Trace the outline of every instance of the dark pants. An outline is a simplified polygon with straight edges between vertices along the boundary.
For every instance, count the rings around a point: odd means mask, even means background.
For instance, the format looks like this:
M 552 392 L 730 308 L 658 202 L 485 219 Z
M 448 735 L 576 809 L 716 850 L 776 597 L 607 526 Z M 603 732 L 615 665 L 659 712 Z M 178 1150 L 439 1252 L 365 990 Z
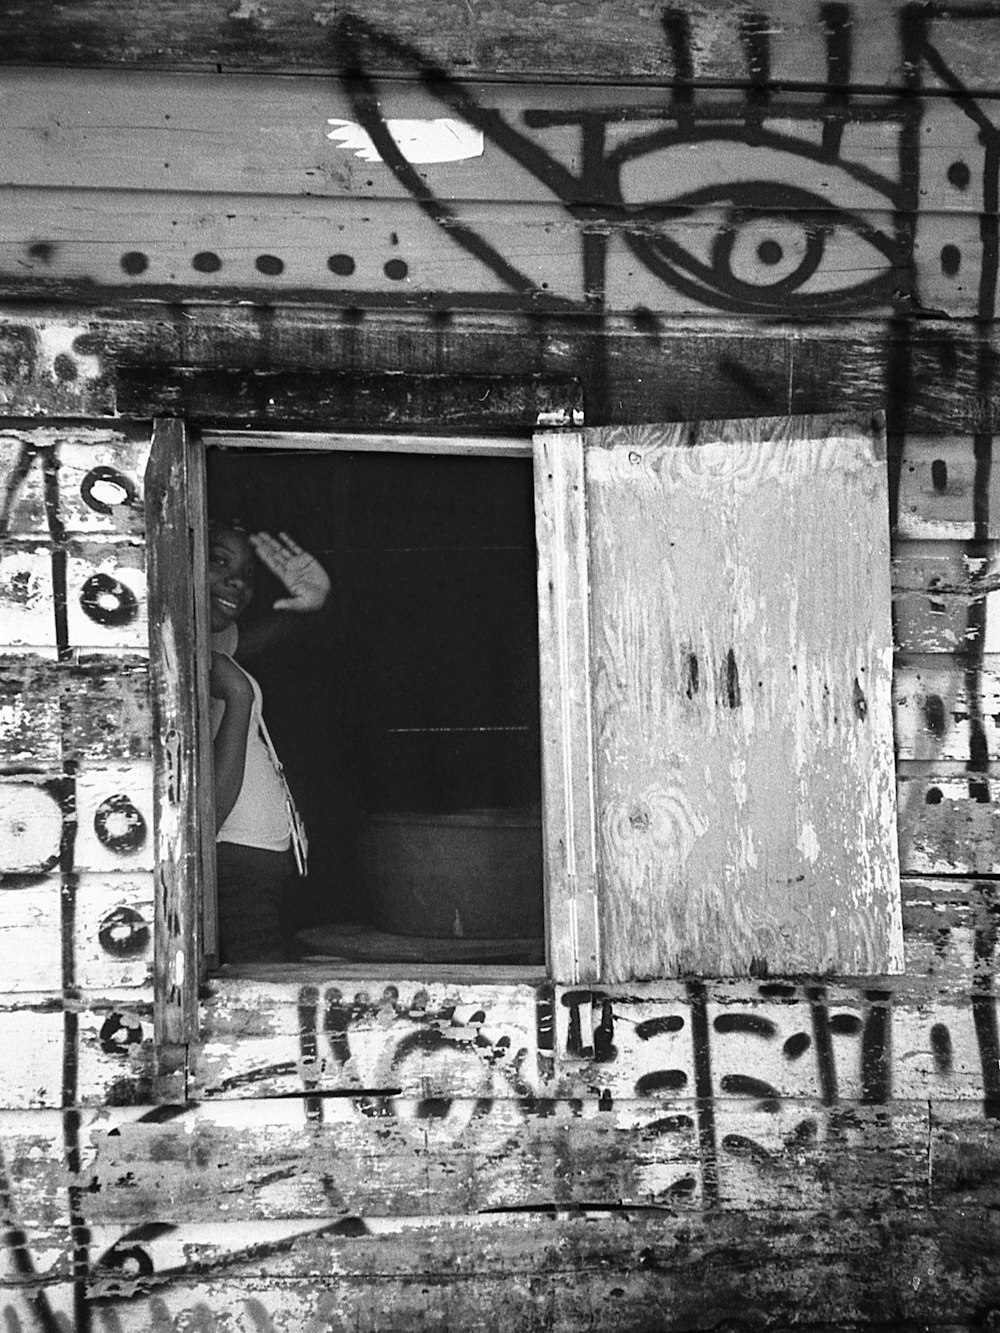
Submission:
M 219 841 L 216 845 L 217 888 L 220 962 L 225 963 L 286 961 L 290 956 L 290 920 L 295 873 L 292 851 L 276 852 Z

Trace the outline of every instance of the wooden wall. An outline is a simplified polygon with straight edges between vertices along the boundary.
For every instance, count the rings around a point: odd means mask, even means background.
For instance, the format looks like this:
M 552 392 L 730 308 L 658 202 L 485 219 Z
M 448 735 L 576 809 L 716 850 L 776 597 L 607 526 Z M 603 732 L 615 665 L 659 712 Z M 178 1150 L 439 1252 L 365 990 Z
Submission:
M 366 5 L 364 22 L 329 4 L 175 3 L 75 8 L 2 5 L 0 296 L 2 595 L 0 869 L 0 1201 L 5 1225 L 0 1312 L 13 1330 L 590 1329 L 986 1329 L 999 1321 L 1000 1047 L 996 994 L 1000 683 L 996 469 L 1000 172 L 996 6 L 822 5 Z M 896 645 L 895 707 L 906 975 L 890 978 L 771 978 L 753 984 L 703 978 L 593 991 L 420 968 L 385 977 L 331 969 L 212 979 L 203 995 L 201 1039 L 177 1068 L 158 1067 L 151 1036 L 149 737 L 141 485 L 152 415 L 180 413 L 208 425 L 531 429 L 537 405 L 581 390 L 589 424 L 885 408 L 889 429 Z M 416 164 L 393 144 L 390 121 L 457 119 L 467 156 Z

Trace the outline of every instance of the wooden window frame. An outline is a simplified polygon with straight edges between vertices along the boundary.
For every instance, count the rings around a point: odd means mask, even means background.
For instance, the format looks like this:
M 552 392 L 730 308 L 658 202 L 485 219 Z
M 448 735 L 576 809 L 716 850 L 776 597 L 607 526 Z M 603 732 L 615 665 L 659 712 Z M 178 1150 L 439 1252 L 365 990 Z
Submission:
M 356 450 L 533 458 L 537 559 L 546 969 L 470 965 L 459 970 L 485 979 L 515 981 L 548 979 L 566 985 L 595 983 L 603 976 L 600 932 L 598 802 L 593 692 L 590 671 L 580 667 L 591 662 L 591 561 L 586 468 L 587 434 L 575 428 L 536 432 L 531 439 L 380 433 L 206 430 L 193 441 L 180 420 L 155 422 L 147 483 L 156 817 L 156 1036 L 162 1048 L 183 1047 L 197 1037 L 198 991 L 215 923 L 202 909 L 213 888 L 214 842 L 205 832 L 212 821 L 200 819 L 197 792 L 211 789 L 211 747 L 199 743 L 199 726 L 207 735 L 208 681 L 195 667 L 208 651 L 208 609 L 205 588 L 205 448 L 211 444 L 317 452 Z M 890 923 L 890 972 L 901 958 L 901 923 Z M 884 457 L 884 420 L 873 419 L 875 461 Z M 698 433 L 695 426 L 669 428 L 681 443 L 691 445 Z M 336 964 L 337 973 L 358 974 L 359 964 Z M 427 969 L 449 976 L 448 966 L 428 964 Z M 737 426 L 741 423 L 708 423 L 707 430 Z M 326 975 L 330 968 L 317 963 L 309 971 Z M 840 417 L 814 420 L 840 427 Z M 270 975 L 282 965 L 259 965 Z
M 539 611 L 546 968 L 464 964 L 461 971 L 508 981 L 550 977 L 569 983 L 597 979 L 599 964 L 596 939 L 595 826 L 590 758 L 589 693 L 573 670 L 586 641 L 586 530 L 582 481 L 582 438 L 569 431 L 554 431 L 533 437 L 446 436 L 338 431 L 202 430 L 195 439 L 180 418 L 155 421 L 147 480 L 147 542 L 149 550 L 151 655 L 153 688 L 156 825 L 155 1031 L 160 1048 L 182 1047 L 197 1038 L 198 991 L 215 948 L 214 839 L 208 836 L 202 793 L 211 789 L 208 681 L 195 665 L 209 652 L 209 616 L 205 586 L 205 450 L 212 446 L 322 453 L 356 451 L 534 459 Z M 338 970 L 357 971 L 357 965 L 338 964 Z M 270 972 L 284 965 L 259 965 Z

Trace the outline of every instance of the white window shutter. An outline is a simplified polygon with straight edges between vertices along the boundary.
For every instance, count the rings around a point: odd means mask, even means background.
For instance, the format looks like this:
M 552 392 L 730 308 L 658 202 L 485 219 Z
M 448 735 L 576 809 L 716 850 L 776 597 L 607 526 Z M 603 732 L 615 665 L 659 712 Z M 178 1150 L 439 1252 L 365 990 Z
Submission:
M 881 416 L 870 419 L 807 417 L 595 429 L 537 439 L 539 539 L 551 956 L 557 980 L 621 980 L 680 975 L 882 974 L 903 969 L 890 693 L 892 664 L 885 443 Z M 583 595 L 557 597 L 570 546 L 555 540 L 545 513 L 568 506 L 576 505 L 577 548 L 586 550 Z M 579 484 L 557 495 L 560 454 L 579 474 Z M 561 633 L 563 667 L 574 679 L 544 678 Z M 590 818 L 594 863 L 589 880 L 579 830 Z M 568 875 L 563 835 L 574 829 L 575 862 Z M 591 939 L 579 931 L 580 914 L 596 920 Z M 571 740 L 551 740 L 556 721 Z

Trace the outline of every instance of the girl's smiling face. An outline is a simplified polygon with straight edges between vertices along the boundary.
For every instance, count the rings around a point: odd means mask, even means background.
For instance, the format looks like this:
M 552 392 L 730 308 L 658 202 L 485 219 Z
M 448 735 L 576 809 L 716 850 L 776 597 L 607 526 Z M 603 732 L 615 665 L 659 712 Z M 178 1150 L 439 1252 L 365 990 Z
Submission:
M 236 621 L 252 600 L 255 574 L 255 558 L 246 533 L 226 528 L 210 531 L 208 555 L 208 585 L 211 632 L 216 633 L 227 628 Z

